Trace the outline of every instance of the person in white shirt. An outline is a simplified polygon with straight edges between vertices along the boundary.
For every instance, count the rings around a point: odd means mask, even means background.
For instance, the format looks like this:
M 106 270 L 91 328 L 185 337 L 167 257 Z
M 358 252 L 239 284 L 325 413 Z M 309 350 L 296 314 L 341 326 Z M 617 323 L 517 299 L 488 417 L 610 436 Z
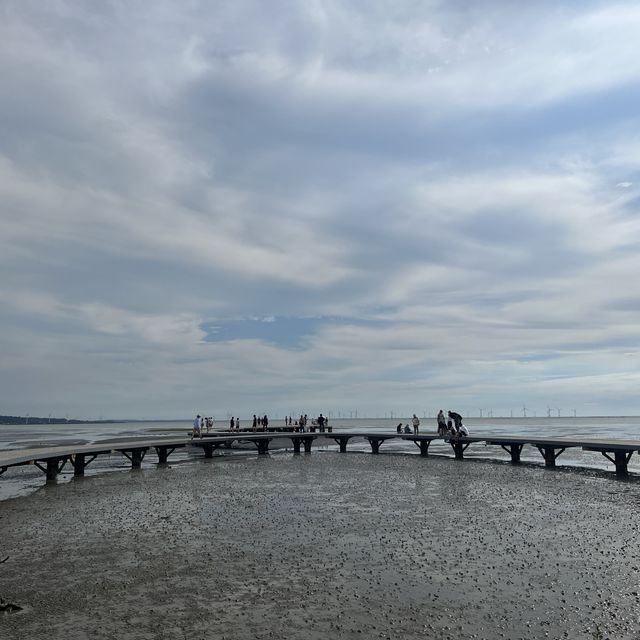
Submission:
M 193 423 L 193 427 L 192 438 L 197 437 L 202 437 L 201 426 L 201 416 L 198 414 L 194 420 Z
M 419 428 L 420 422 L 418 418 L 414 412 L 412 420 L 413 430 L 414 435 L 417 435 L 419 432 Z

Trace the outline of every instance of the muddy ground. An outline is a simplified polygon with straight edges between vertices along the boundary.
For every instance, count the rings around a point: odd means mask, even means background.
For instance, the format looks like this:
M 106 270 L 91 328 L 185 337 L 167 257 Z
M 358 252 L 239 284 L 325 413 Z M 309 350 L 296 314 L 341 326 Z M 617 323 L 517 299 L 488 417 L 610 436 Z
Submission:
M 621 482 L 609 473 L 551 470 L 535 466 L 400 455 L 315 452 L 310 455 L 274 454 L 186 461 L 159 469 L 107 473 L 41 489 L 27 497 L 0 502 L 0 558 L 10 557 L 0 568 L 0 596 L 23 606 L 23 612 L 0 615 L 0 639 L 200 639 L 453 638 L 457 639 L 530 638 L 640 638 L 640 547 L 638 543 L 640 482 Z

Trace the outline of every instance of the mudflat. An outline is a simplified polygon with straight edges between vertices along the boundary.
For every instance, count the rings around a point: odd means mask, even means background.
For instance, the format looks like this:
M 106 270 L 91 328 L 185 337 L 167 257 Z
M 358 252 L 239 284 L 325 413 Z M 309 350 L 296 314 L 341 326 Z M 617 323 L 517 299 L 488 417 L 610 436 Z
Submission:
M 465 638 L 637 638 L 640 633 L 640 548 L 638 544 L 640 483 L 616 481 L 610 474 L 430 457 L 313 451 L 312 455 L 226 456 L 205 460 L 191 460 L 152 470 L 106 473 L 40 489 L 31 496 L 0 502 L 0 558 L 10 557 L 0 568 L 0 596 L 24 607 L 23 612 L 0 615 L 0 636 L 4 639 L 194 639 Z

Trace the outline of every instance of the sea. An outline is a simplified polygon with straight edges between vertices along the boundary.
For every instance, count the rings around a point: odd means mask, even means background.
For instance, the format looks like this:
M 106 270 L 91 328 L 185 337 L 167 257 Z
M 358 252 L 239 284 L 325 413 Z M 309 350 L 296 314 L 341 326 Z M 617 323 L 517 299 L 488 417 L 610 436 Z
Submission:
M 191 419 L 175 421 L 127 421 L 108 423 L 0 425 L 0 450 L 15 450 L 46 446 L 118 442 L 130 438 L 185 435 L 190 432 Z M 640 416 L 615 416 L 610 417 L 531 417 L 465 418 L 464 422 L 472 436 L 488 436 L 497 435 L 640 440 Z M 35 466 L 10 467 L 0 478 L 0 500 L 23 496 L 38 490 L 45 484 L 43 474 Z M 394 432 L 398 423 L 411 424 L 411 418 L 330 418 L 330 424 L 335 432 L 356 432 L 367 431 Z M 614 472 L 614 465 L 599 453 L 570 447 L 556 459 L 557 467 Z M 86 478 L 103 473 L 130 472 L 130 463 L 117 452 L 109 456 L 100 456 L 85 469 Z M 491 460 L 497 463 L 509 463 L 511 457 L 499 447 L 473 442 L 465 452 L 465 458 Z M 405 455 L 418 455 L 420 451 L 412 441 L 388 440 L 381 445 L 380 454 Z M 177 449 L 170 457 L 169 464 L 195 464 L 202 456 L 201 450 Z M 523 464 L 543 465 L 543 460 L 537 449 L 528 445 L 523 448 L 521 458 Z M 453 457 L 451 446 L 436 440 L 429 449 L 429 455 Z M 255 447 L 250 446 L 242 448 L 219 449 L 216 454 L 227 456 L 255 455 Z M 330 440 L 318 439 L 314 445 L 314 452 L 336 452 L 339 447 Z M 355 439 L 348 444 L 348 451 L 354 453 L 371 453 L 368 442 Z M 421 418 L 420 433 L 430 433 L 436 430 L 436 418 Z M 640 473 L 640 454 L 634 454 L 629 463 L 630 473 Z M 73 481 L 72 469 L 68 465 L 59 476 L 58 483 Z M 156 465 L 156 456 L 151 454 L 143 461 L 142 470 L 152 470 Z M 282 449 L 272 451 L 271 455 L 289 455 L 293 447 L 289 446 Z M 283 420 L 270 420 L 270 427 L 284 426 Z M 251 421 L 242 419 L 242 426 L 249 426 Z M 224 426 L 216 422 L 216 430 Z

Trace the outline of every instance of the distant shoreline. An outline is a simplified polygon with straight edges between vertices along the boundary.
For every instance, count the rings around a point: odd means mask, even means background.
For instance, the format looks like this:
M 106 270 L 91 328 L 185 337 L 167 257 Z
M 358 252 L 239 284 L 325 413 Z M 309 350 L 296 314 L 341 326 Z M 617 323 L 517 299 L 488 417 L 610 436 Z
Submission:
M 88 420 L 57 418 L 51 418 L 16 416 L 0 416 L 0 425 L 12 425 L 55 424 L 110 424 L 128 422 L 128 420 L 113 420 L 109 419 L 105 420 Z

